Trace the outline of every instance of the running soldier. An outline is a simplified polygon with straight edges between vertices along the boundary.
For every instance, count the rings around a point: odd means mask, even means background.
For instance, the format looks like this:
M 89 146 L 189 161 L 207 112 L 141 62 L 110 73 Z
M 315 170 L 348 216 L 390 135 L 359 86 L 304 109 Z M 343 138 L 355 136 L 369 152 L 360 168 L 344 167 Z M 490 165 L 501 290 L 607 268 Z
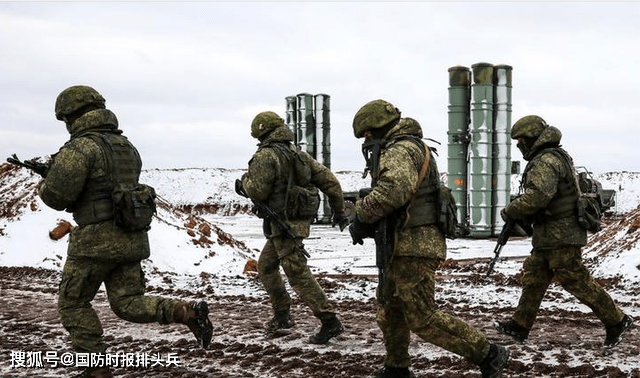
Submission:
M 39 194 L 44 203 L 55 210 L 72 212 L 77 225 L 71 233 L 60 285 L 58 307 L 62 324 L 69 333 L 74 350 L 79 353 L 105 354 L 107 347 L 102 338 L 103 332 L 100 321 L 91 303 L 100 287 L 104 283 L 111 308 L 117 316 L 125 320 L 138 323 L 180 323 L 188 326 L 195 336 L 200 346 L 206 348 L 212 336 L 212 326 L 208 318 L 208 305 L 204 301 L 186 303 L 173 299 L 144 295 L 145 287 L 141 261 L 151 256 L 147 230 L 126 231 L 114 222 L 113 189 L 117 184 L 138 184 L 142 163 L 138 152 L 118 127 L 118 121 L 114 113 L 105 108 L 105 99 L 93 88 L 86 86 L 72 86 L 61 92 L 56 101 L 55 114 L 58 120 L 65 122 L 70 138 L 54 157 L 45 179 L 39 184 Z M 114 376 L 107 366 L 94 366 L 84 370 L 81 376 L 105 378 Z
M 409 368 L 411 361 L 408 351 L 411 331 L 424 340 L 461 356 L 478 365 L 484 378 L 498 378 L 508 362 L 509 352 L 502 346 L 491 344 L 483 333 L 461 320 L 439 310 L 434 300 L 436 271 L 446 256 L 446 240 L 436 223 L 435 193 L 440 180 L 435 160 L 422 140 L 422 128 L 416 120 L 402 117 L 399 110 L 387 101 L 375 100 L 364 105 L 355 115 L 353 125 L 355 138 L 364 138 L 363 150 L 372 178 L 372 191 L 356 203 L 356 219 L 349 227 L 354 243 L 364 244 L 362 238 L 375 237 L 377 250 L 383 241 L 374 235 L 389 231 L 390 254 L 384 256 L 383 273 L 377 292 L 378 306 L 376 320 L 383 334 L 386 351 L 384 366 L 374 377 L 381 378 L 397 378 L 414 377 Z
M 258 149 L 249 162 L 248 171 L 236 184 L 236 193 L 246 195 L 256 203 L 259 210 L 256 215 L 264 219 L 263 230 L 267 241 L 260 255 L 258 263 L 259 276 L 270 298 L 274 315 L 267 328 L 268 335 L 295 326 L 290 313 L 291 300 L 278 269 L 282 266 L 290 285 L 321 322 L 321 330 L 310 338 L 310 343 L 325 344 L 332 338 L 343 332 L 343 328 L 325 294 L 313 276 L 307 264 L 307 256 L 302 241 L 309 236 L 311 223 L 316 215 L 319 203 L 319 190 L 327 195 L 333 214 L 333 225 L 339 224 L 342 231 L 348 221 L 344 214 L 344 200 L 340 183 L 330 170 L 293 144 L 293 133 L 276 113 L 269 111 L 257 114 L 251 125 L 251 135 L 259 140 Z
M 587 231 L 578 223 L 577 210 L 578 193 L 572 159 L 560 145 L 562 135 L 559 129 L 549 125 L 540 116 L 530 115 L 519 119 L 512 127 L 511 138 L 517 140 L 517 146 L 528 163 L 523 173 L 520 195 L 500 212 L 505 221 L 513 220 L 522 225 L 524 229 L 532 229 L 532 253 L 524 262 L 522 280 L 523 289 L 519 303 L 511 320 L 494 322 L 494 327 L 501 333 L 508 335 L 520 342 L 526 340 L 533 325 L 543 298 L 553 278 L 557 278 L 562 287 L 591 309 L 606 327 L 605 347 L 610 348 L 619 343 L 623 332 L 632 326 L 633 320 L 616 306 L 611 298 L 593 278 L 582 262 L 581 249 L 586 243 Z

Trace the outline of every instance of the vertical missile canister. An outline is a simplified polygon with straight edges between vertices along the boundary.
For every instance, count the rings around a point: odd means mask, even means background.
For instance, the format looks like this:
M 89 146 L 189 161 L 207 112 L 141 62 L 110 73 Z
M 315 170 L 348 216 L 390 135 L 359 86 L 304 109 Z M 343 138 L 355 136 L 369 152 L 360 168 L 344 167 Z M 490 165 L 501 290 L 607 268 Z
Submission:
M 493 127 L 493 74 L 494 66 L 488 63 L 477 63 L 472 66 L 473 76 L 471 112 L 472 116 L 471 141 L 469 146 L 470 174 L 469 186 L 470 198 L 469 211 L 470 225 L 470 236 L 480 238 L 489 237 L 492 233 L 492 149 L 493 139 L 492 135 Z
M 458 222 L 468 225 L 468 202 L 467 198 L 468 170 L 468 149 L 470 138 L 469 130 L 470 118 L 471 72 L 469 68 L 461 66 L 455 66 L 448 69 L 449 76 L 448 134 L 448 165 L 447 186 L 451 189 L 458 208 Z
M 496 65 L 494 68 L 494 115 L 492 167 L 493 199 L 493 226 L 494 234 L 500 234 L 504 223 L 500 215 L 501 210 L 507 206 L 510 200 L 511 162 L 511 140 L 510 136 L 511 128 L 512 98 L 511 94 L 512 88 L 512 67 L 507 65 Z
M 318 133 L 318 129 L 321 128 L 322 132 L 321 155 L 322 153 L 322 164 L 328 168 L 331 169 L 330 116 L 330 96 L 326 94 L 318 94 L 314 96 L 315 102 L 314 110 L 315 112 L 315 124 L 316 134 Z M 331 208 L 330 208 L 327 196 L 323 193 L 321 197 L 320 209 L 318 215 L 318 220 L 322 223 L 329 222 L 331 219 Z
M 294 136 L 294 144 L 298 145 L 298 141 L 297 118 L 297 96 L 288 96 L 284 98 L 286 102 L 285 122 L 287 126 L 293 132 Z
M 303 150 L 309 153 L 314 159 L 318 160 L 316 142 L 316 135 L 314 114 L 313 105 L 314 100 L 312 95 L 308 93 L 302 93 L 297 95 L 297 110 L 298 136 L 296 139 L 298 142 L 298 146 Z
M 331 168 L 330 129 L 330 96 L 325 94 L 318 94 L 314 96 L 315 102 L 315 120 L 316 130 L 321 127 L 322 133 L 322 141 L 321 146 L 322 162 L 327 168 Z

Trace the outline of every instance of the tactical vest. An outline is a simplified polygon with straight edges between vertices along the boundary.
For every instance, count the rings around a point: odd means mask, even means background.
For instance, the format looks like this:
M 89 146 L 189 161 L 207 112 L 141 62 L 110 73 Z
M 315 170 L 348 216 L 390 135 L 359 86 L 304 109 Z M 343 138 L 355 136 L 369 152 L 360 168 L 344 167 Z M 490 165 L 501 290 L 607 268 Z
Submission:
M 535 221 L 539 223 L 549 219 L 559 219 L 576 215 L 578 194 L 575 183 L 575 180 L 573 171 L 569 171 L 567 165 L 563 163 L 562 166 L 563 171 L 559 180 L 557 192 L 545 208 L 535 215 Z M 540 158 L 543 154 L 552 153 L 562 161 L 566 159 L 573 161 L 564 149 L 558 147 L 542 149 L 535 158 Z M 534 159 L 526 166 L 522 176 L 520 192 L 524 191 L 524 186 L 526 182 L 526 177 Z
M 114 209 L 112 197 L 113 188 L 118 183 L 129 183 L 133 184 L 138 182 L 142 164 L 138 151 L 124 136 L 113 133 L 86 132 L 78 136 L 90 138 L 99 146 L 105 159 L 105 175 L 93 178 L 89 177 L 85 183 L 85 187 L 79 199 L 73 206 L 73 216 L 76 223 L 80 226 L 102 222 L 114 218 Z

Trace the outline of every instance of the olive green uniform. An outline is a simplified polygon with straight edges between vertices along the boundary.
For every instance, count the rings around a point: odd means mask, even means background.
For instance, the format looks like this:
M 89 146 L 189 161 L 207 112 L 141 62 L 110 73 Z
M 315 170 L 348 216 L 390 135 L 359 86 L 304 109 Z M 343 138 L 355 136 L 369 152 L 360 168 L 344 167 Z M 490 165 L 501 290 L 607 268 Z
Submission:
M 533 250 L 524 263 L 524 271 L 522 277 L 523 291 L 517 308 L 513 316 L 514 322 L 527 329 L 531 329 L 545 293 L 554 276 L 562 286 L 584 304 L 591 308 L 606 327 L 620 323 L 624 315 L 611 298 L 593 278 L 582 262 L 581 247 L 586 244 L 586 230 L 579 225 L 576 210 L 577 193 L 573 169 L 569 167 L 562 157 L 552 151 L 560 146 L 561 134 L 557 128 L 548 126 L 540 134 L 525 155 L 525 159 L 529 160 L 523 176 L 521 194 L 504 209 L 503 218 L 518 220 L 533 226 L 532 244 Z
M 291 300 L 279 271 L 281 265 L 291 286 L 319 319 L 326 319 L 336 314 L 328 302 L 325 294 L 313 276 L 307 264 L 307 259 L 298 245 L 310 234 L 310 227 L 313 217 L 285 219 L 297 239 L 295 243 L 273 220 L 265 219 L 263 229 L 267 241 L 260 255 L 258 262 L 259 276 L 270 298 L 275 313 L 289 310 Z M 284 211 L 290 172 L 290 165 L 294 161 L 288 161 L 280 150 L 275 145 L 285 148 L 294 154 L 296 147 L 292 144 L 293 134 L 286 126 L 278 126 L 262 139 L 257 151 L 249 162 L 248 171 L 242 178 L 242 186 L 251 199 L 265 204 L 281 215 Z M 312 190 L 316 188 L 327 195 L 330 206 L 334 213 L 342 213 L 344 209 L 344 201 L 341 187 L 337 179 L 330 170 L 318 162 L 305 152 L 301 152 L 297 155 L 303 160 L 293 179 L 295 184 Z
M 109 174 L 109 167 L 103 150 L 93 138 L 87 136 L 87 132 L 99 133 L 116 143 L 125 144 L 127 139 L 119 131 L 117 117 L 108 109 L 96 109 L 86 113 L 67 126 L 72 137 L 55 156 L 46 178 L 39 186 L 39 194 L 44 203 L 54 209 L 72 212 L 78 226 L 71 233 L 60 287 L 58 308 L 63 326 L 68 330 L 74 349 L 79 352 L 104 353 L 107 347 L 102 340 L 103 331 L 96 313 L 90 304 L 101 284 L 105 284 L 110 305 L 114 312 L 123 319 L 140 323 L 156 322 L 163 323 L 173 323 L 173 309 L 180 301 L 144 295 L 145 283 L 140 261 L 149 257 L 150 251 L 147 231 L 125 232 L 114 224 L 109 199 L 97 199 L 96 193 L 105 189 L 104 183 Z M 131 163 L 130 169 L 137 181 L 142 166 L 139 157 Z
M 428 170 L 422 185 L 418 182 L 421 169 L 428 155 L 415 142 L 408 140 L 403 136 L 416 136 L 422 139 L 422 130 L 418 122 L 410 118 L 401 118 L 382 139 L 388 141 L 379 158 L 379 173 L 376 178 L 376 184 L 372 192 L 356 203 L 356 213 L 359 220 L 367 224 L 374 224 L 384 217 L 396 215 L 399 209 L 404 209 L 414 192 L 418 189 L 403 227 L 396 231 L 395 245 L 386 273 L 386 283 L 382 289 L 384 300 L 380 300 L 376 318 L 383 335 L 387 353 L 384 362 L 386 366 L 404 368 L 411 364 L 409 353 L 410 332 L 414 332 L 424 340 L 464 357 L 479 365 L 488 354 L 490 345 L 484 334 L 463 321 L 439 310 L 435 302 L 435 273 L 439 265 L 446 257 L 446 244 L 444 236 L 435 224 L 434 192 L 438 177 L 435 160 L 429 157 Z

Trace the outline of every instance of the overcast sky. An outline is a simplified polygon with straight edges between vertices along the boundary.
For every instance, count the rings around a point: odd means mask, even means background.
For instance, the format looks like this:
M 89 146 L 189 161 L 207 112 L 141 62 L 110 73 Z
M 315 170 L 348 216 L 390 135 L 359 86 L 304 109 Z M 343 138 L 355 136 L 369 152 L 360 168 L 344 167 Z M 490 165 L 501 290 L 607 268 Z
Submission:
M 53 107 L 58 93 L 72 85 L 83 84 L 97 88 L 119 119 L 121 128 L 140 150 L 145 168 L 219 167 L 244 169 L 258 142 L 250 136 L 250 124 L 256 113 L 270 109 L 285 117 L 285 97 L 305 92 L 331 95 L 332 170 L 363 170 L 360 143 L 352 133 L 352 118 L 361 106 L 372 99 L 385 98 L 422 125 L 425 135 L 441 142 L 439 162 L 441 172 L 447 170 L 448 68 L 458 65 L 470 67 L 479 62 L 513 66 L 512 122 L 528 114 L 538 114 L 563 131 L 563 146 L 572 154 L 577 165 L 585 165 L 597 174 L 610 171 L 640 171 L 639 147 L 640 27 L 640 2 L 407 2 L 0 2 L 0 152 L 26 158 L 54 153 L 69 138 L 63 123 L 55 119 Z M 513 144 L 514 161 L 522 158 Z

